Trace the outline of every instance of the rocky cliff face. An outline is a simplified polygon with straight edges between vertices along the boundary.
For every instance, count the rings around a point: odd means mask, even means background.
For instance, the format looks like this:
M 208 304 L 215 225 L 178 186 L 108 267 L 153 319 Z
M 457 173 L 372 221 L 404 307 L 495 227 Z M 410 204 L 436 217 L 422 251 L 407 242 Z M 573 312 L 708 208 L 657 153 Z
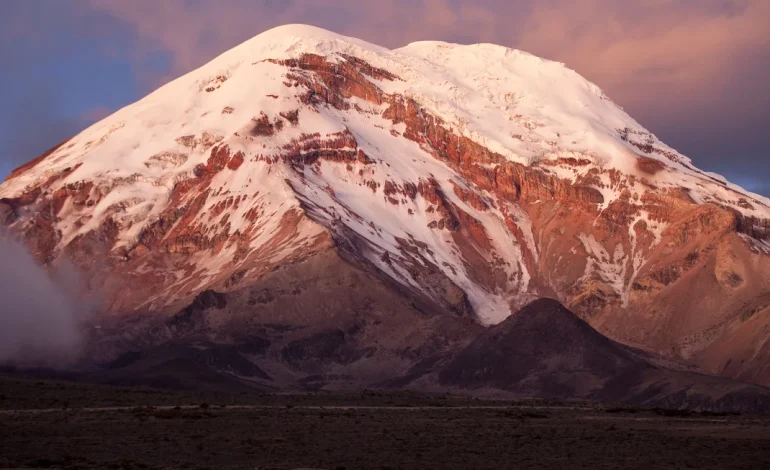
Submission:
M 310 27 L 290 26 L 268 31 L 97 124 L 13 172 L 0 187 L 0 223 L 23 240 L 42 264 L 69 258 L 84 272 L 90 288 L 103 294 L 105 317 L 168 316 L 179 312 L 203 292 L 242 292 L 253 288 L 277 270 L 332 253 L 435 314 L 471 318 L 484 325 L 497 324 L 524 304 L 543 295 L 559 299 L 601 332 L 618 341 L 677 358 L 692 359 L 710 370 L 769 384 L 764 330 L 744 327 L 770 306 L 770 201 L 697 169 L 692 162 L 655 138 L 587 81 L 562 65 L 497 46 L 418 43 L 393 51 Z M 244 304 L 240 316 L 272 311 L 269 291 L 258 305 Z M 737 333 L 754 348 L 725 347 Z

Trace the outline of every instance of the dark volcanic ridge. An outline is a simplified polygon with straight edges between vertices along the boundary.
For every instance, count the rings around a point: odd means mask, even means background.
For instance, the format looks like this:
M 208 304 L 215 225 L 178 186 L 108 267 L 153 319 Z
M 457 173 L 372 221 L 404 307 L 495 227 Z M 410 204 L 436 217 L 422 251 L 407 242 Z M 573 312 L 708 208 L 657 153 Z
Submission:
M 368 312 L 358 315 L 345 314 L 320 328 L 316 323 L 291 322 L 287 309 L 262 318 L 237 332 L 229 329 L 227 335 L 212 337 L 206 318 L 226 315 L 229 304 L 238 302 L 239 295 L 209 292 L 166 322 L 164 331 L 156 324 L 144 330 L 163 337 L 172 329 L 176 339 L 166 341 L 144 335 L 141 349 L 124 337 L 119 344 L 102 339 L 100 351 L 109 351 L 115 358 L 71 377 L 84 381 L 116 385 L 134 385 L 220 392 L 355 392 L 365 390 L 410 390 L 431 393 L 455 393 L 490 398 L 535 398 L 624 404 L 637 406 L 733 412 L 763 413 L 770 409 L 770 389 L 702 373 L 608 339 L 556 301 L 548 298 L 534 301 L 498 325 L 487 328 L 474 327 L 460 318 L 424 314 L 416 310 L 394 309 L 394 323 L 384 326 Z M 386 338 L 384 329 L 403 341 L 388 344 L 376 338 Z M 316 307 L 324 309 L 323 298 L 317 298 Z M 180 322 L 187 322 L 185 333 L 180 333 Z M 413 325 L 423 320 L 425 327 L 414 329 Z M 139 338 L 136 328 L 130 333 L 135 341 Z M 344 321 L 354 317 L 353 326 Z
M 555 300 L 541 299 L 528 305 L 498 325 L 486 330 L 437 372 L 438 383 L 444 386 L 473 391 L 502 390 L 523 396 L 566 399 L 577 398 L 603 402 L 618 402 L 642 405 L 721 410 L 770 411 L 770 390 L 758 386 L 700 373 L 606 338 Z

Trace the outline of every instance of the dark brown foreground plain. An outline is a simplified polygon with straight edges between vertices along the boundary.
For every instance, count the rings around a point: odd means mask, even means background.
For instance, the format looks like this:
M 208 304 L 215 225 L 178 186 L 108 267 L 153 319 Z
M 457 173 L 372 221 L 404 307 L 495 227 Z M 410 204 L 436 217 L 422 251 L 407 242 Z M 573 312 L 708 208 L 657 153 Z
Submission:
M 316 394 L 310 395 L 203 394 L 193 392 L 119 388 L 8 376 L 0 378 L 0 468 L 83 468 L 150 469 L 154 468 L 273 469 L 316 468 L 330 469 L 633 468 L 770 468 L 770 417 L 604 407 L 572 403 L 480 401 L 463 397 L 417 395 L 409 393 Z

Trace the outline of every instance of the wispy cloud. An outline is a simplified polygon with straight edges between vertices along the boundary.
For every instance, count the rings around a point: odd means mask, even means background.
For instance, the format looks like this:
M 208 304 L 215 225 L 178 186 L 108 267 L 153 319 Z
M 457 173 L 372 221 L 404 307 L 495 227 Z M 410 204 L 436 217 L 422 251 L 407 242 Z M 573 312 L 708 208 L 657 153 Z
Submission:
M 170 53 L 174 75 L 186 72 L 261 31 L 280 24 L 296 22 L 311 23 L 393 48 L 421 38 L 466 42 L 493 42 L 518 48 L 565 63 L 601 85 L 620 102 L 647 109 L 673 108 L 667 89 L 686 97 L 689 105 L 714 103 L 713 96 L 745 77 L 728 71 L 739 69 L 752 76 L 765 66 L 770 70 L 770 2 L 763 0 L 643 0 L 624 2 L 612 0 L 551 0 L 531 1 L 485 0 L 353 1 L 346 0 L 230 1 L 194 1 L 178 0 L 154 1 L 90 0 L 90 5 L 134 26 L 148 51 L 158 47 Z M 762 53 L 767 57 L 760 68 L 755 62 Z M 754 100 L 751 105 L 755 110 L 760 107 Z
M 0 233 L 0 257 L 3 261 L 0 265 L 0 364 L 20 366 L 47 366 L 58 367 L 69 366 L 79 359 L 85 339 L 84 327 L 92 308 L 78 298 L 77 272 L 70 266 L 61 265 L 49 271 L 37 264 L 23 245 Z

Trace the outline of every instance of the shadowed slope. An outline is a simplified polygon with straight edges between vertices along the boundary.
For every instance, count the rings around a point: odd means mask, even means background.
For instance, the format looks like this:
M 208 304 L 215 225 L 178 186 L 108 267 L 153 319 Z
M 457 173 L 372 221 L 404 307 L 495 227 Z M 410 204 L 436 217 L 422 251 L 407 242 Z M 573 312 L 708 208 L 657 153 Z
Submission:
M 502 389 L 562 396 L 574 393 L 582 395 L 600 385 L 609 378 L 631 370 L 641 370 L 651 366 L 629 349 L 603 336 L 556 301 L 551 299 L 540 299 L 528 305 L 499 325 L 486 330 L 452 361 L 440 374 L 440 382 L 470 388 L 489 386 Z
M 693 372 L 679 365 L 617 343 L 603 336 L 555 300 L 542 298 L 528 305 L 502 323 L 483 332 L 466 348 L 454 357 L 437 375 L 441 386 L 472 390 L 495 389 L 530 397 L 575 398 L 659 406 L 741 411 L 766 411 L 770 405 L 770 391 L 758 386 Z

